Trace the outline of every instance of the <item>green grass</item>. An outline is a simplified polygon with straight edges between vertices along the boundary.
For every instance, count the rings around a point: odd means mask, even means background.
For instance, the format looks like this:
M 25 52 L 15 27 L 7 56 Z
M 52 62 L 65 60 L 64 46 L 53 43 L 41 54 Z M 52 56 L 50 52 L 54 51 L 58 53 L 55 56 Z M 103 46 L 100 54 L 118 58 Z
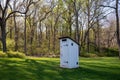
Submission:
M 59 67 L 59 59 L 57 58 L 30 58 L 26 59 L 8 58 L 1 58 L 0 61 L 0 80 L 120 80 L 120 60 L 117 59 L 119 58 L 81 58 L 80 61 L 80 67 L 76 69 L 64 69 Z

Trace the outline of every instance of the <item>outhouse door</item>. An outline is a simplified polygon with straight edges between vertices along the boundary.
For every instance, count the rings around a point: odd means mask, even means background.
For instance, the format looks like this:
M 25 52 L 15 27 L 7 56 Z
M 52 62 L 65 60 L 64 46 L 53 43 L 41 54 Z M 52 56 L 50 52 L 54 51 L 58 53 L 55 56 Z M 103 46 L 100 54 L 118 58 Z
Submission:
M 62 39 L 61 52 L 61 58 L 62 66 L 67 67 L 68 67 L 69 62 L 68 61 L 69 54 L 68 56 L 69 53 L 68 50 L 69 52 L 68 47 L 68 43 L 67 39 Z

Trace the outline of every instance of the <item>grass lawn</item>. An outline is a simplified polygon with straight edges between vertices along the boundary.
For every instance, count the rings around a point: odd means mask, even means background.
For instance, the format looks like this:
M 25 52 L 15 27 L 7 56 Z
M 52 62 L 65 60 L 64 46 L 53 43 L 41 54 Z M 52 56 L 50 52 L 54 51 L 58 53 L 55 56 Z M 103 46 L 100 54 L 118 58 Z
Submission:
M 25 59 L 7 58 L 1 58 L 0 61 L 0 80 L 120 80 L 120 60 L 117 59 L 119 58 L 80 58 L 80 67 L 76 69 L 64 69 L 59 67 L 59 58 L 31 58 Z

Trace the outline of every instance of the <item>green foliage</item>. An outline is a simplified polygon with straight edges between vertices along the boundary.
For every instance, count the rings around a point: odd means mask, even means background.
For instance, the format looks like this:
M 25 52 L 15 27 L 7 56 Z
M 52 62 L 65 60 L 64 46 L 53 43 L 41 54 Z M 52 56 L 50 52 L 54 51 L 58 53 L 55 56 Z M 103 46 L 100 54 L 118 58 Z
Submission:
M 105 53 L 98 53 L 96 54 L 100 57 L 105 57 L 106 56 Z
M 27 49 L 28 51 L 27 52 L 29 56 L 33 56 L 44 57 L 50 57 L 54 55 L 54 56 L 58 56 L 60 52 L 59 49 L 59 43 L 57 39 L 56 42 L 55 50 L 53 50 L 53 46 L 52 42 L 53 44 L 52 40 L 50 43 L 50 47 L 48 46 L 49 44 L 48 40 L 41 40 L 41 43 L 38 47 L 37 45 L 39 44 L 34 41 L 32 45 L 27 44 Z
M 16 52 L 11 51 L 7 52 L 8 57 L 13 58 L 25 58 L 25 54 L 20 52 Z
M 85 57 L 98 57 L 98 55 L 97 54 L 89 53 L 81 53 L 80 56 Z
M 110 57 L 115 57 L 119 55 L 118 49 L 112 48 L 103 48 L 102 51 L 103 52 L 102 55 Z
M 15 58 L 25 58 L 25 54 L 24 54 L 20 52 L 16 52 L 10 51 L 6 53 L 5 53 L 1 51 L 0 52 L 0 57 L 3 58 L 8 58 L 6 57 Z
M 14 50 L 14 46 L 15 44 L 14 39 L 7 39 L 6 43 L 7 45 L 7 49 L 10 50 Z
M 79 54 L 83 57 L 98 57 L 96 56 L 103 57 L 118 57 L 119 53 L 118 49 L 114 48 L 101 48 L 99 53 L 98 50 L 96 52 L 95 49 L 93 48 L 96 48 L 91 45 L 90 48 L 90 53 L 87 53 L 85 50 L 81 49 L 81 54 Z
M 7 54 L 1 51 L 0 52 L 0 57 L 3 57 L 1 58 L 7 57 Z
M 59 66 L 60 60 L 57 58 L 29 58 L 25 59 L 11 58 L 1 58 L 0 61 L 0 79 L 3 80 L 120 80 L 120 61 L 116 58 L 82 58 L 81 56 L 80 60 L 79 65 L 80 63 L 80 67 L 76 69 L 68 69 L 60 68 Z

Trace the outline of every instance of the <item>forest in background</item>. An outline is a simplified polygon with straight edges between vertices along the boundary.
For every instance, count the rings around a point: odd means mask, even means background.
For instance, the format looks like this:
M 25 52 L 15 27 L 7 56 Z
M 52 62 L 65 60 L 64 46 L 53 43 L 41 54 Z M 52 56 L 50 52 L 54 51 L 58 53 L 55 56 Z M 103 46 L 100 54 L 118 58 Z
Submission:
M 119 22 L 119 15 L 118 13 L 120 12 L 119 7 L 119 0 L 0 0 L 0 39 L 1 41 L 0 46 L 0 50 L 4 52 L 9 51 L 16 51 L 24 53 L 27 55 L 34 56 L 58 56 L 59 54 L 59 37 L 68 36 L 72 38 L 80 44 L 80 52 L 81 56 L 119 56 L 120 49 Z

